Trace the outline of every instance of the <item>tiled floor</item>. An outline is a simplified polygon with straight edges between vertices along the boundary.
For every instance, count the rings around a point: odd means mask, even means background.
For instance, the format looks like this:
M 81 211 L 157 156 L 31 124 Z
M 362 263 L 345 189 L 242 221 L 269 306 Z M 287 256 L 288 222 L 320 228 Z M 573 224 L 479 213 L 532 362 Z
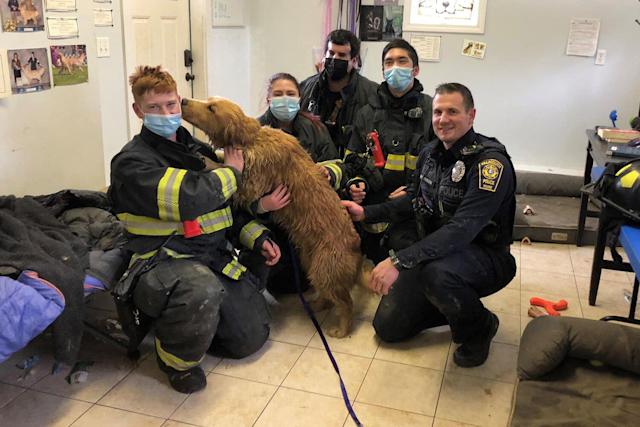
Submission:
M 204 366 L 208 374 L 208 387 L 203 391 L 189 396 L 173 392 L 149 351 L 137 365 L 126 359 L 121 351 L 91 338 L 86 339 L 80 360 L 94 360 L 87 383 L 70 385 L 65 382 L 65 372 L 52 376 L 48 371 L 52 360 L 46 338 L 39 339 L 0 366 L 0 425 L 13 426 L 189 426 L 353 426 L 343 405 L 337 380 L 318 336 L 295 296 L 289 296 L 275 309 L 271 338 L 258 354 L 241 361 L 207 357 Z M 341 340 L 329 339 L 356 412 L 365 426 L 503 426 L 507 424 L 516 374 L 516 362 L 521 332 L 530 320 L 527 316 L 528 300 L 533 295 L 553 300 L 566 299 L 570 308 L 563 314 L 596 319 L 606 314 L 626 314 L 628 309 L 623 293 L 632 288 L 632 274 L 604 271 L 596 307 L 590 307 L 587 303 L 592 247 L 579 248 L 565 245 L 535 244 L 529 246 L 513 244 L 512 251 L 519 264 L 517 276 L 508 287 L 483 301 L 499 315 L 501 323 L 488 360 L 481 368 L 461 369 L 452 362 L 453 346 L 448 328 L 427 331 L 410 341 L 393 345 L 378 342 L 371 325 L 377 299 L 361 291 L 356 295 L 357 317 L 351 336 Z M 42 359 L 32 373 L 22 380 L 15 364 L 35 353 Z M 321 313 L 320 321 L 331 321 L 331 313 Z

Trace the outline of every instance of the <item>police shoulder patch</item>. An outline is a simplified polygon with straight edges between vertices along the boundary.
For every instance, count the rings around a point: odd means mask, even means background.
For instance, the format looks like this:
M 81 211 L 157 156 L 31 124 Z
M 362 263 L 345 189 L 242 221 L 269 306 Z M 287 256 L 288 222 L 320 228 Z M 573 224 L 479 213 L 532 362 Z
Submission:
M 479 171 L 479 189 L 492 192 L 495 192 L 498 187 L 504 167 L 502 163 L 496 159 L 485 159 L 478 163 Z

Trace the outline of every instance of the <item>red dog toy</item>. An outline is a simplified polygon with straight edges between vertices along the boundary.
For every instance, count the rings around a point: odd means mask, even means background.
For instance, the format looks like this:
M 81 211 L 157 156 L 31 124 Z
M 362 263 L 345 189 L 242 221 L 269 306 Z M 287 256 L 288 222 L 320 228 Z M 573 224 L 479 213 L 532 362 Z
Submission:
M 562 299 L 557 302 L 550 301 L 537 297 L 533 297 L 529 300 L 531 305 L 543 307 L 551 316 L 560 316 L 559 310 L 563 310 L 567 309 L 568 305 L 567 301 Z

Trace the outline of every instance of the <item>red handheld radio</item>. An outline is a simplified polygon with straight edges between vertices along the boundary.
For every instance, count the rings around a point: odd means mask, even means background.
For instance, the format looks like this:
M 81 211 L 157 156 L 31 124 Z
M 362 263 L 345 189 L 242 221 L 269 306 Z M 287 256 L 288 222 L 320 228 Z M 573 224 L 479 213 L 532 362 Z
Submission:
M 369 149 L 373 155 L 374 159 L 374 164 L 376 168 L 381 168 L 385 166 L 385 160 L 384 156 L 379 139 L 378 131 L 374 130 L 367 135 L 367 141 Z

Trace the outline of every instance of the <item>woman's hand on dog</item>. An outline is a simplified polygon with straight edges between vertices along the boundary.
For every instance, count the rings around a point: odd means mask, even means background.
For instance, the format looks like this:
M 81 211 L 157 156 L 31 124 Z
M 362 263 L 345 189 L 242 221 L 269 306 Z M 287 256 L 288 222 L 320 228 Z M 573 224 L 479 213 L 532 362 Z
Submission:
M 244 167 L 244 161 L 243 152 L 239 149 L 237 149 L 231 146 L 224 146 L 224 165 L 227 166 L 232 167 L 242 174 Z
M 265 259 L 265 264 L 268 266 L 272 266 L 278 263 L 279 259 L 280 259 L 281 253 L 279 246 L 274 242 L 268 239 L 263 242 L 261 252 L 262 255 Z
M 266 195 L 259 199 L 259 209 L 263 212 L 270 212 L 279 210 L 288 205 L 291 201 L 290 196 L 288 189 L 285 185 L 279 184 L 272 193 Z
M 390 258 L 386 258 L 375 266 L 371 274 L 371 279 L 369 283 L 369 288 L 374 292 L 380 295 L 387 295 L 390 289 L 397 279 L 399 275 L 399 271 L 393 264 Z
M 364 208 L 359 204 L 353 201 L 342 200 L 340 203 L 347 211 L 351 217 L 352 221 L 357 222 L 363 221 L 365 219 Z

